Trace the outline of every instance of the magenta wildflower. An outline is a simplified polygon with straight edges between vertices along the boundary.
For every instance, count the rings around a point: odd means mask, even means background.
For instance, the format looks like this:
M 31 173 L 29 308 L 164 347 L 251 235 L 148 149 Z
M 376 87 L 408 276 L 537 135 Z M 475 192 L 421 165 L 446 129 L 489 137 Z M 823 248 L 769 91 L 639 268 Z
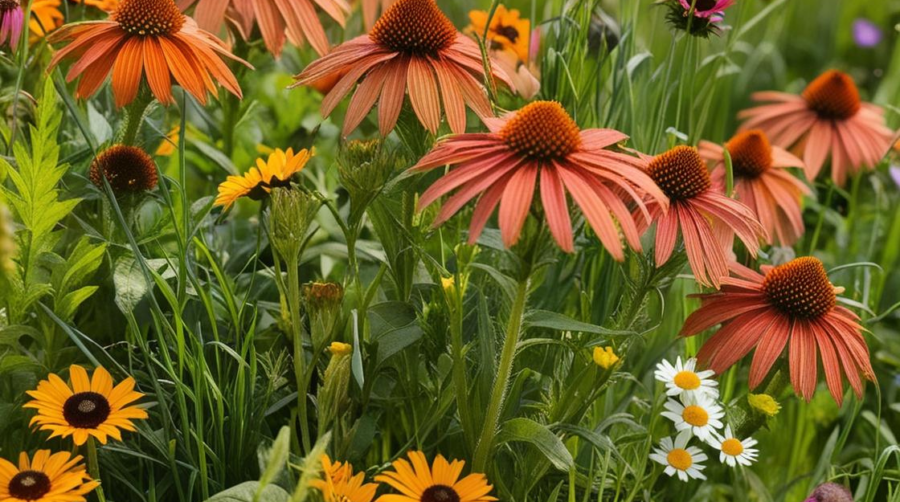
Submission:
M 691 0 L 679 0 L 679 1 L 686 11 L 685 15 L 689 12 L 693 3 L 694 9 L 694 16 L 702 18 L 710 18 L 714 16 L 721 16 L 726 8 L 727 8 L 734 4 L 736 0 L 697 0 L 694 2 Z
M 24 24 L 24 15 L 20 5 L 17 0 L 0 0 L 0 45 L 4 44 L 8 41 L 9 48 L 13 49 L 17 46 Z

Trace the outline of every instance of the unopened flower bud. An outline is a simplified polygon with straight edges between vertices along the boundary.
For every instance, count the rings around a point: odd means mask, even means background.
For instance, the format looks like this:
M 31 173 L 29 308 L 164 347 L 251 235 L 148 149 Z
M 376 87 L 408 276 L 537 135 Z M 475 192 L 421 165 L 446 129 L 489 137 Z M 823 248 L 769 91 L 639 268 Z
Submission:
M 620 359 L 614 352 L 612 347 L 595 347 L 593 351 L 593 360 L 597 365 L 605 370 L 607 370 L 614 366 Z
M 393 155 L 383 147 L 382 142 L 378 140 L 361 141 L 355 140 L 347 143 L 338 155 L 336 159 L 340 181 L 349 193 L 351 206 L 351 221 L 359 221 L 366 208 L 381 192 L 391 175 L 397 162 Z
M 758 412 L 769 417 L 774 417 L 780 410 L 781 406 L 773 397 L 767 394 L 748 394 L 748 401 L 751 407 Z
M 804 502 L 853 502 L 854 500 L 852 494 L 848 488 L 840 484 L 828 482 L 818 486 L 813 492 Z
M 330 345 L 332 356 L 324 374 L 323 383 L 318 396 L 319 431 L 323 431 L 329 429 L 333 421 L 347 404 L 351 373 L 351 363 L 352 345 L 335 342 Z
M 304 285 L 304 292 L 310 325 L 311 336 L 314 347 L 321 347 L 331 339 L 340 326 L 342 302 L 344 293 L 342 286 L 338 283 L 324 282 L 314 282 Z
M 270 221 L 272 245 L 281 258 L 287 262 L 298 259 L 309 228 L 320 206 L 320 202 L 302 190 L 287 188 L 274 188 L 271 193 L 271 206 Z

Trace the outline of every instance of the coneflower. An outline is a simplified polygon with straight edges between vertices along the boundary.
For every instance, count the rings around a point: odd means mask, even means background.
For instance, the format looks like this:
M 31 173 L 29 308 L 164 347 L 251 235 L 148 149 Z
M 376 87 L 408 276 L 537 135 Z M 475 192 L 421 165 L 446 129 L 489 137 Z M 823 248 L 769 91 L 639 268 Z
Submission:
M 99 188 L 104 188 L 103 178 L 105 178 L 116 195 L 122 195 L 130 193 L 137 193 L 152 190 L 157 186 L 158 181 L 157 168 L 152 158 L 143 150 L 137 147 L 124 145 L 114 145 L 97 155 L 90 167 L 89 175 L 92 182 Z

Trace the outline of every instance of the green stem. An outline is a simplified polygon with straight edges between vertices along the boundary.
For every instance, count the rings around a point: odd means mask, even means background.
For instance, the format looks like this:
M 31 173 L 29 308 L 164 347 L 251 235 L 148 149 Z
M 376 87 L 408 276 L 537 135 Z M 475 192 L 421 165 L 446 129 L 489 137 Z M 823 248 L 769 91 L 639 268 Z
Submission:
M 471 448 L 472 423 L 468 400 L 468 388 L 462 331 L 463 322 L 461 293 L 458 280 L 456 281 L 452 291 L 448 295 L 448 302 L 451 308 L 451 321 L 450 325 L 451 335 L 451 346 L 454 360 L 453 369 L 454 386 L 456 390 L 457 404 L 461 424 L 467 444 Z
M 832 202 L 835 190 L 835 184 L 831 182 L 828 182 L 828 190 L 825 201 L 821 208 L 816 226 L 811 240 L 808 254 L 811 256 L 816 249 L 820 234 L 822 230 L 825 218 L 825 214 L 828 210 Z
M 529 282 L 527 276 L 519 282 L 516 296 L 511 311 L 497 373 L 492 390 L 489 405 L 486 413 L 484 426 L 475 451 L 473 466 L 474 472 L 484 472 L 491 456 L 493 444 L 500 417 L 506 398 L 525 310 Z
M 298 386 L 298 416 L 301 432 L 301 440 L 304 453 L 310 451 L 311 447 L 309 429 L 307 409 L 307 393 L 305 373 L 305 355 L 303 349 L 301 322 L 299 309 L 301 304 L 299 280 L 299 270 L 298 257 L 294 256 L 288 258 L 287 264 L 289 309 L 291 317 L 291 328 L 293 341 L 295 378 Z
M 149 106 L 153 99 L 149 92 L 142 89 L 135 98 L 125 109 L 125 126 L 123 129 L 118 142 L 125 145 L 135 145 L 140 129 Z
M 101 483 L 101 484 L 96 487 L 95 492 L 99 501 L 104 502 L 106 501 L 100 476 L 98 456 L 95 440 L 93 437 L 89 437 L 87 443 L 88 469 L 91 478 Z

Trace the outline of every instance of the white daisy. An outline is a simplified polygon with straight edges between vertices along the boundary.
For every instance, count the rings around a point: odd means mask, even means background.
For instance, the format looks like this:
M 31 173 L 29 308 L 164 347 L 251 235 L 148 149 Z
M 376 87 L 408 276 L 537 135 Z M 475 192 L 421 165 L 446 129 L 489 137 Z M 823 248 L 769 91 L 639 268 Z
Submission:
M 725 429 L 724 436 L 716 432 L 712 437 L 708 443 L 720 451 L 720 461 L 734 468 L 737 462 L 747 467 L 757 460 L 758 449 L 752 447 L 756 445 L 757 441 L 752 438 L 748 438 L 743 440 L 736 438 L 729 424 Z
M 721 420 L 725 414 L 723 408 L 711 397 L 705 394 L 700 393 L 683 397 L 683 404 L 672 398 L 668 399 L 665 405 L 666 411 L 660 413 L 673 421 L 677 430 L 681 431 L 685 430 L 689 431 L 703 441 L 709 441 L 713 432 L 725 427 Z
M 706 480 L 701 471 L 706 467 L 699 463 L 709 458 L 700 449 L 694 446 L 688 447 L 687 444 L 691 436 L 689 431 L 685 430 L 678 434 L 673 442 L 671 437 L 663 438 L 660 442 L 660 448 L 655 449 L 650 455 L 651 459 L 665 466 L 665 473 L 670 476 L 677 474 L 682 481 L 687 481 L 691 478 Z
M 660 361 L 655 372 L 656 379 L 665 383 L 668 396 L 688 395 L 698 393 L 710 394 L 714 397 L 718 397 L 717 381 L 710 378 L 716 374 L 711 370 L 696 372 L 697 360 L 693 357 L 682 363 L 681 357 L 677 357 L 675 366 L 666 360 Z

